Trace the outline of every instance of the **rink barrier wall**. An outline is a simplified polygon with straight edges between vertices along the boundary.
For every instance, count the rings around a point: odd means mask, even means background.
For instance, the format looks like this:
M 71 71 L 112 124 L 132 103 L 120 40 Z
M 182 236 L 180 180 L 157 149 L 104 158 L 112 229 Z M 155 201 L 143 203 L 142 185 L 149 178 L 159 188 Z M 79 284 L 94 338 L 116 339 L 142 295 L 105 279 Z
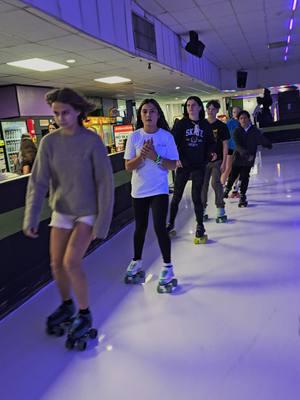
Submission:
M 0 302 L 0 319 L 20 305 L 53 279 L 50 272 L 48 247 L 49 243 L 49 224 L 51 212 L 46 200 L 43 207 L 39 229 L 39 237 L 35 240 L 25 237 L 22 231 L 22 226 L 28 175 L 0 183 Z M 131 189 L 130 179 L 131 175 L 125 171 L 123 158 L 124 152 L 109 156 L 112 163 L 115 185 L 115 202 L 112 222 L 107 240 L 133 219 L 133 213 L 130 193 Z M 104 242 L 97 239 L 91 243 L 87 253 L 88 254 Z

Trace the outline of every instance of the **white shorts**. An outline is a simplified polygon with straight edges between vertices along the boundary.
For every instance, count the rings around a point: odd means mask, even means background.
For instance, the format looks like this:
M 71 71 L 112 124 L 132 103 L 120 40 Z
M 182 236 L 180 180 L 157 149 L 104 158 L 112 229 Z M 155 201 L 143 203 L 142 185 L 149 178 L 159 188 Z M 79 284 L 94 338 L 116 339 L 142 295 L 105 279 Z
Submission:
M 86 216 L 78 217 L 71 215 L 64 214 L 54 211 L 53 212 L 51 218 L 51 220 L 49 226 L 58 228 L 69 229 L 73 229 L 76 222 L 81 222 L 91 226 L 93 226 L 95 222 L 96 216 L 97 215 L 90 215 Z

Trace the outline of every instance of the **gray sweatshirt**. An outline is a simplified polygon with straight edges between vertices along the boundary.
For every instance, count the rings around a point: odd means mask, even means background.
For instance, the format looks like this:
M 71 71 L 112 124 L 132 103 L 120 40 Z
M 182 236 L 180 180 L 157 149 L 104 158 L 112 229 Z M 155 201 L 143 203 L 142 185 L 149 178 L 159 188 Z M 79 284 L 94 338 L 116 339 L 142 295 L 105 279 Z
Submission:
M 41 141 L 28 184 L 27 189 L 25 215 L 22 229 L 38 228 L 40 214 L 44 198 L 50 188 L 49 203 L 51 209 L 61 213 L 76 216 L 97 215 L 94 227 L 95 236 L 102 239 L 107 236 L 112 217 L 114 201 L 114 185 L 111 164 L 104 145 L 98 135 L 82 127 L 75 134 L 66 134 L 60 129 L 46 135 Z

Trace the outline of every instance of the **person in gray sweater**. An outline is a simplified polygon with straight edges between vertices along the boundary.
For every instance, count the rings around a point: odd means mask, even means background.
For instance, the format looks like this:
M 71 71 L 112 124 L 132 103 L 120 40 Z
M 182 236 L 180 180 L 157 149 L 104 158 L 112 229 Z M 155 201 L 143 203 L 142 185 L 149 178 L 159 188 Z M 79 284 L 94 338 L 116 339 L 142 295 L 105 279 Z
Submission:
M 52 210 L 50 242 L 50 256 L 52 273 L 58 287 L 62 301 L 60 306 L 47 318 L 47 330 L 49 334 L 62 334 L 62 323 L 74 321 L 70 325 L 68 338 L 77 339 L 89 331 L 92 325 L 92 320 L 88 298 L 88 287 L 85 274 L 82 269 L 82 259 L 90 243 L 93 238 L 105 238 L 108 233 L 112 217 L 114 201 L 114 188 L 111 164 L 105 147 L 99 136 L 84 128 L 82 121 L 93 106 L 80 95 L 71 89 L 64 88 L 52 91 L 46 94 L 46 100 L 53 110 L 56 122 L 60 128 L 42 138 L 28 184 L 23 229 L 25 235 L 31 238 L 38 237 L 39 218 L 44 199 L 49 189 L 49 203 Z M 74 320 L 75 308 L 71 295 L 72 288 L 79 306 L 79 311 Z

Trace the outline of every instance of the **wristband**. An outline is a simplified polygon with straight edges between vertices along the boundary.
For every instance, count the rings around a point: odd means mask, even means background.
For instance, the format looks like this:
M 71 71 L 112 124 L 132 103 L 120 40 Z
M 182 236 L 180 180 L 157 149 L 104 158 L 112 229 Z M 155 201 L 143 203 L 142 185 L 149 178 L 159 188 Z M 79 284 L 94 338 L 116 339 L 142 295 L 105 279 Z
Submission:
M 162 159 L 160 155 L 157 155 L 157 157 L 155 161 L 155 162 L 157 165 L 161 165 L 163 160 Z

